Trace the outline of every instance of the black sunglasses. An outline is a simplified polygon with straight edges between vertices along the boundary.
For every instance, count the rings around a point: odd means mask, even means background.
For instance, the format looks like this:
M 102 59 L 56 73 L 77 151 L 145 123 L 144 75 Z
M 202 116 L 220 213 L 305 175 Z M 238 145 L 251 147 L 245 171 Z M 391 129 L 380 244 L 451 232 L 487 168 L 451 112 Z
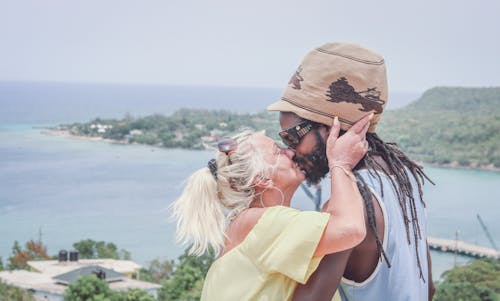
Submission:
M 308 121 L 304 121 L 304 122 L 284 130 L 279 133 L 279 135 L 285 145 L 293 149 L 295 149 L 299 144 L 302 138 L 314 128 L 315 124 Z

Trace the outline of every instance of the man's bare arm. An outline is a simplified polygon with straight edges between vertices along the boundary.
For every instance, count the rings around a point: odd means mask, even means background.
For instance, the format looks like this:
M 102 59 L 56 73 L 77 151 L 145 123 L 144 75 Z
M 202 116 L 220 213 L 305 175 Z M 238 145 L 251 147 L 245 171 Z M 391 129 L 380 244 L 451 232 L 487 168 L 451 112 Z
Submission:
M 313 273 L 305 285 L 298 285 L 295 291 L 293 300 L 300 301 L 308 300 L 321 301 L 330 301 L 338 287 L 343 275 L 348 278 L 357 282 L 361 282 L 368 278 L 373 272 L 379 260 L 379 254 L 374 234 L 372 231 L 368 231 L 367 235 L 362 243 L 354 248 L 341 252 L 328 255 L 324 257 L 315 273 Z M 372 201 L 374 208 L 378 235 L 383 242 L 385 225 L 382 210 L 377 200 L 373 196 Z M 369 229 L 368 219 L 365 211 L 365 216 L 366 228 Z M 328 201 L 323 207 L 323 209 L 328 205 Z M 346 271 L 347 264 L 349 266 Z
M 308 301 L 312 300 L 317 301 L 331 301 L 339 285 L 352 250 L 348 250 L 331 254 L 324 257 L 316 271 L 311 276 L 306 284 L 298 284 L 298 285 L 295 291 L 293 301 Z

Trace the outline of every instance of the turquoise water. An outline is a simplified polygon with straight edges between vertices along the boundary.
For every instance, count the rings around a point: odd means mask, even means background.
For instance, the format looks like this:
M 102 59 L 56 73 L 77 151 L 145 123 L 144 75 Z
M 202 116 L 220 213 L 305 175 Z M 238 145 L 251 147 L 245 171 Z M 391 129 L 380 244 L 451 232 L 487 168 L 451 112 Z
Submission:
M 74 139 L 66 137 L 45 135 L 30 126 L 2 126 L 0 131 L 0 256 L 6 261 L 15 239 L 23 243 L 29 239 L 37 239 L 41 228 L 43 242 L 48 245 L 50 254 L 55 254 L 61 248 L 70 249 L 72 243 L 87 238 L 110 241 L 131 252 L 133 259 L 143 264 L 155 258 L 170 259 L 176 258 L 184 249 L 174 243 L 174 225 L 168 222 L 168 205 L 179 195 L 184 180 L 196 169 L 204 166 L 212 156 L 212 152 L 154 148 L 146 146 L 124 145 Z M 490 246 L 476 219 L 476 214 L 480 214 L 496 241 L 500 244 L 500 173 L 427 167 L 426 171 L 438 185 L 425 185 L 425 192 L 428 210 L 429 235 L 453 239 L 458 229 L 460 240 Z M 441 254 L 433 252 L 434 278 L 454 265 L 454 255 Z M 300 189 L 293 200 L 294 206 L 301 209 L 313 209 L 312 203 Z M 466 262 L 467 258 L 459 257 L 458 263 Z

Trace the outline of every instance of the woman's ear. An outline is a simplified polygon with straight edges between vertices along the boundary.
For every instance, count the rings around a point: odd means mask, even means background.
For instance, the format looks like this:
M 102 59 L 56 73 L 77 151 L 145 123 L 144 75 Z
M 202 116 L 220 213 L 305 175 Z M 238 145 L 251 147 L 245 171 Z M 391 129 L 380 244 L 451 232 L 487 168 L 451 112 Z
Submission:
M 254 180 L 254 187 L 263 189 L 266 188 L 271 188 L 273 184 L 273 181 L 269 178 L 264 178 L 256 177 Z

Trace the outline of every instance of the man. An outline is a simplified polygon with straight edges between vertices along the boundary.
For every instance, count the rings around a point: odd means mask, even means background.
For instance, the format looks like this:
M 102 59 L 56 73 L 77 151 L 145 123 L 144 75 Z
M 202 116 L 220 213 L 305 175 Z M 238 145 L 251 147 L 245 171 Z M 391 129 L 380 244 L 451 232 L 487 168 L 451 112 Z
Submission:
M 358 186 L 365 202 L 367 235 L 364 241 L 353 249 L 325 257 L 317 270 L 306 285 L 297 287 L 295 299 L 330 300 L 337 287 L 343 300 L 431 300 L 434 292 L 432 281 L 430 257 L 426 240 L 425 205 L 422 199 L 422 185 L 426 176 L 422 168 L 410 159 L 393 143 L 387 143 L 378 137 L 375 130 L 388 98 L 385 63 L 380 55 L 361 46 L 341 43 L 330 43 L 313 50 L 308 54 L 292 77 L 281 99 L 267 108 L 271 111 L 280 111 L 281 138 L 295 153 L 294 159 L 303 169 L 310 184 L 319 182 L 329 171 L 325 153 L 325 141 L 334 116 L 338 116 L 343 131 L 347 130 L 358 120 L 370 113 L 374 114 L 366 139 L 370 148 L 363 160 L 356 166 L 349 166 L 355 173 Z

